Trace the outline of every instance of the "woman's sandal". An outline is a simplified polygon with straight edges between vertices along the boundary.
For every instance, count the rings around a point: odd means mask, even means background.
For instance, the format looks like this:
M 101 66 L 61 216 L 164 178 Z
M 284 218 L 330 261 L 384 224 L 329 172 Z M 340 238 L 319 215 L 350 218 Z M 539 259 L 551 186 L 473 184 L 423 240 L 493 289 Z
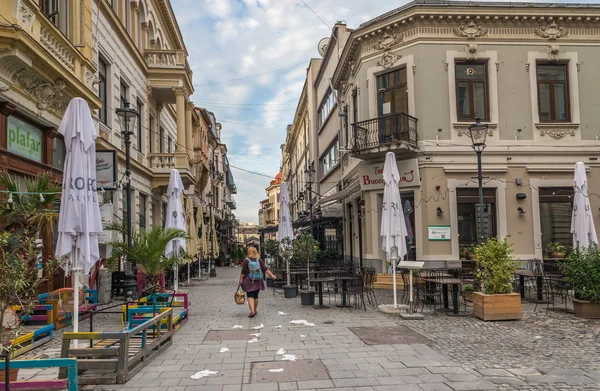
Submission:
M 251 313 L 247 316 L 250 318 L 254 317 L 256 314 L 257 313 Z

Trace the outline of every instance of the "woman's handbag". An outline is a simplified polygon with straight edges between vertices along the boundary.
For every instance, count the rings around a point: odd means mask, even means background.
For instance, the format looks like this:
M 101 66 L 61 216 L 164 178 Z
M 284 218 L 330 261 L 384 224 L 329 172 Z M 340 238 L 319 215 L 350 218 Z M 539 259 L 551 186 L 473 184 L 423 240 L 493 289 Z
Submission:
M 238 288 L 234 295 L 234 299 L 236 303 L 236 304 L 241 305 L 245 304 L 245 295 L 243 290 L 240 283 L 240 285 L 238 285 Z

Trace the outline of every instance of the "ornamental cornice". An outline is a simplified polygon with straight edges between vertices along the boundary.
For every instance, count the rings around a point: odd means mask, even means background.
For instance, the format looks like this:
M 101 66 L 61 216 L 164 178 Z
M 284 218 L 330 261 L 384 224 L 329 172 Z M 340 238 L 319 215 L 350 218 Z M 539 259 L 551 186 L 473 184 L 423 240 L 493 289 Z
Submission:
M 556 129 L 541 129 L 540 132 L 540 136 L 545 136 L 547 135 L 556 140 L 560 140 L 568 135 L 575 137 L 575 131 L 572 129 L 562 129 L 558 128 Z

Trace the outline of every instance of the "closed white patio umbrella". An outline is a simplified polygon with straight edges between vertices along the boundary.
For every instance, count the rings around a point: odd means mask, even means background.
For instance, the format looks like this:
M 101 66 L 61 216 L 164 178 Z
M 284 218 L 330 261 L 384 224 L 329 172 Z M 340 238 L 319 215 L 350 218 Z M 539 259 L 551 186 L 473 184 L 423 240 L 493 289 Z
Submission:
M 86 276 L 92 267 L 100 258 L 97 235 L 102 233 L 103 229 L 96 188 L 96 154 L 95 141 L 97 135 L 87 102 L 81 98 L 73 98 L 69 104 L 59 127 L 58 132 L 64 136 L 66 154 L 63 172 L 63 184 L 58 225 L 58 238 L 55 251 L 56 258 L 67 256 L 68 262 L 63 267 L 67 275 L 72 271 L 73 289 L 73 331 L 78 333 L 79 287 L 79 276 L 81 272 Z M 74 344 L 77 348 L 77 339 Z
M 382 248 L 386 255 L 386 259 L 391 261 L 393 277 L 393 283 L 394 309 L 398 307 L 397 302 L 397 293 L 396 270 L 398 263 L 408 252 L 406 238 L 408 236 L 399 189 L 400 176 L 397 167 L 396 158 L 394 153 L 388 151 L 384 164 L 383 177 L 385 184 L 384 189 L 380 235 L 382 239 Z
M 171 169 L 169 184 L 167 190 L 168 203 L 167 204 L 167 213 L 165 221 L 165 228 L 173 228 L 182 230 L 186 229 L 181 196 L 184 188 L 179 172 L 175 169 Z M 179 256 L 181 253 L 186 251 L 186 238 L 177 238 L 170 241 L 167 245 L 165 252 L 165 256 L 168 258 L 175 256 Z M 174 268 L 174 290 L 178 292 L 178 267 L 177 264 Z
M 574 178 L 574 190 L 573 211 L 571 225 L 571 233 L 573 236 L 573 246 L 582 248 L 586 248 L 593 243 L 598 244 L 598 240 L 594 224 L 593 217 L 589 200 L 587 175 L 586 174 L 584 162 L 578 162 L 575 167 Z
M 196 216 L 194 216 L 194 203 L 192 197 L 188 197 L 186 200 L 186 208 L 185 213 L 188 238 L 187 249 L 188 253 L 192 258 L 187 261 L 188 275 L 187 282 L 190 283 L 191 277 L 191 264 L 194 256 L 198 255 L 198 236 L 196 222 Z
M 280 207 L 279 214 L 278 237 L 281 246 L 284 245 L 280 242 L 286 238 L 293 240 L 294 236 L 292 222 L 289 207 L 289 194 L 286 183 L 282 182 L 280 186 Z M 290 286 L 291 282 L 290 271 L 290 267 L 289 260 L 286 260 L 287 280 L 287 286 Z M 307 277 L 310 278 L 310 275 Z

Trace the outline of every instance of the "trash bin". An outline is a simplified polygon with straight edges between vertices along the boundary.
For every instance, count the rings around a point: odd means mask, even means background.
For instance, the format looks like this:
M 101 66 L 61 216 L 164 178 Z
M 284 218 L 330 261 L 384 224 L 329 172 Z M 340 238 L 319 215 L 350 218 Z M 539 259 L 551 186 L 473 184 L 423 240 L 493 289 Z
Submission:
M 108 269 L 100 268 L 98 276 L 98 300 L 99 304 L 106 304 L 111 301 L 112 279 L 111 273 Z
M 124 289 L 125 299 L 127 302 L 131 302 L 136 300 L 138 295 L 137 288 L 137 282 L 133 279 L 127 279 L 124 283 Z

